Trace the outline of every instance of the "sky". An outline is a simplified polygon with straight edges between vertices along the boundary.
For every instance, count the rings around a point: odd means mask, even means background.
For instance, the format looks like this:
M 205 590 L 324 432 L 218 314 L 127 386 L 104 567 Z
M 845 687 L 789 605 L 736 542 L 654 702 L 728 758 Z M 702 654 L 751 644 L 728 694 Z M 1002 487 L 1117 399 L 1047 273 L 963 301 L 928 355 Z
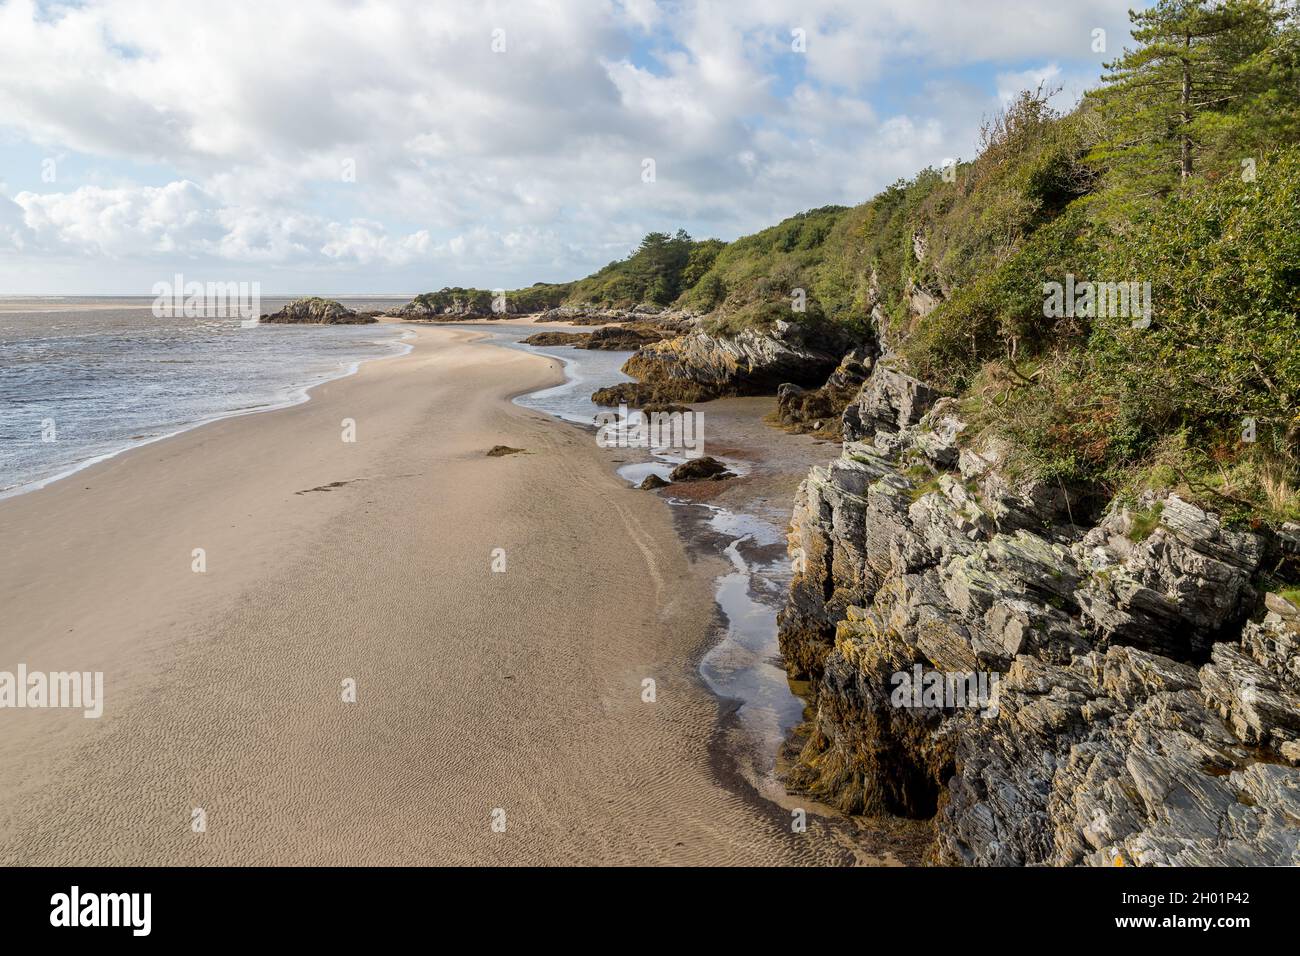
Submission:
M 1046 81 L 1067 110 L 1128 42 L 1128 0 L 732 0 L 728 2 L 369 0 L 88 0 L 74 3 L 0 0 L 0 295 L 146 294 L 160 280 L 260 282 L 263 294 L 411 294 L 456 285 L 495 289 L 577 278 L 628 254 L 646 232 L 685 229 L 694 237 L 731 240 L 818 205 L 860 203 L 900 178 L 975 153 L 981 121 L 1019 91 Z

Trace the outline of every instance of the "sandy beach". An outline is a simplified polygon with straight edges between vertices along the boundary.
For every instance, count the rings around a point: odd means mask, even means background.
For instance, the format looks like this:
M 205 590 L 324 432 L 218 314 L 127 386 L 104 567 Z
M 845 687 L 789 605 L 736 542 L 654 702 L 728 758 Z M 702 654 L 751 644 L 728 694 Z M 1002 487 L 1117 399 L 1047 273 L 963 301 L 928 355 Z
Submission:
M 33 493 L 0 502 L 0 669 L 104 671 L 105 715 L 96 721 L 67 710 L 8 710 L 0 714 L 0 862 L 8 864 L 344 864 L 801 863 L 845 861 L 845 844 L 813 816 L 807 834 L 790 833 L 788 811 L 729 785 L 711 757 L 720 708 L 695 671 L 715 613 L 709 582 L 676 536 L 668 504 L 619 480 L 591 436 L 507 400 L 563 378 L 557 361 L 476 341 L 474 332 L 420 327 L 408 355 L 364 364 L 357 374 L 317 387 L 306 404 L 213 423 L 118 456 Z M 525 450 L 502 458 L 485 456 L 498 443 Z M 356 442 L 342 441 L 344 418 L 355 421 Z M 193 832 L 194 810 L 203 809 L 207 831 Z M 644 680 L 655 680 L 655 702 L 643 702 Z M 492 570 L 496 548 L 505 549 L 505 572 Z M 356 702 L 342 700 L 348 679 L 355 681 Z M 197 548 L 203 548 L 206 571 L 192 569 Z

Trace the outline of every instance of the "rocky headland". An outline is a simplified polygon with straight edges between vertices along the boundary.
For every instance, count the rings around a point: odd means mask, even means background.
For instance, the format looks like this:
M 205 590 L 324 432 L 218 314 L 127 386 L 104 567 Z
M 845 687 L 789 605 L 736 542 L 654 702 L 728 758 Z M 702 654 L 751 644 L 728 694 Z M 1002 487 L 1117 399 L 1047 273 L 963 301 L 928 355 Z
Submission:
M 436 292 L 419 295 L 410 302 L 388 310 L 387 316 L 412 321 L 441 322 L 454 322 L 480 318 L 502 318 L 518 314 L 518 309 L 508 301 L 495 300 L 492 293 L 486 290 L 445 288 Z

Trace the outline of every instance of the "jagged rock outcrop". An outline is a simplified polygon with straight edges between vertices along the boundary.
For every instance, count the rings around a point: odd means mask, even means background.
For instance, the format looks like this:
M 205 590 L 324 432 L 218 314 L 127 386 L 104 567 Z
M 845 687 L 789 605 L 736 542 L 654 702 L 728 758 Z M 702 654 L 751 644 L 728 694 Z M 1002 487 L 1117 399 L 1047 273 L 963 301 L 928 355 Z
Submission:
M 264 323 L 289 324 L 368 324 L 378 321 L 372 313 L 356 313 L 335 300 L 313 297 L 307 297 L 293 301 L 275 313 L 261 316 L 260 321 Z
M 1159 502 L 1149 495 L 1144 502 L 1150 519 L 1159 519 L 1148 535 L 1136 540 L 1134 511 L 1116 510 L 1082 539 L 1080 553 L 1090 573 L 1087 586 L 1078 593 L 1083 617 L 1102 639 L 1141 646 L 1183 658 L 1201 656 L 1225 628 L 1236 628 L 1257 599 L 1250 578 L 1264 556 L 1264 540 L 1256 534 L 1223 529 L 1213 516 L 1172 496 Z
M 1213 665 L 1200 669 L 1134 648 L 1113 646 L 1077 657 L 1068 667 L 1019 656 L 999 685 L 998 716 L 992 721 L 964 715 L 950 729 L 956 765 L 939 812 L 935 857 L 938 862 L 990 865 L 1115 865 L 1118 858 L 1128 865 L 1296 865 L 1300 860 L 1300 769 L 1250 743 L 1217 715 L 1243 694 L 1242 676 L 1206 675 Z M 1226 643 L 1216 645 L 1216 656 L 1235 657 L 1241 652 Z M 1298 702 L 1293 699 L 1278 712 L 1295 716 Z
M 909 279 L 904 290 L 904 296 L 908 306 L 909 313 L 916 318 L 923 318 L 929 315 L 942 301 L 942 295 Z
M 843 430 L 847 441 L 873 441 L 877 432 L 893 433 L 918 423 L 926 411 L 941 397 L 940 393 L 918 380 L 899 371 L 887 363 L 881 363 L 853 401 L 848 404 L 844 413 Z
M 642 347 L 668 338 L 671 334 L 655 328 L 640 324 L 634 325 L 607 326 L 593 330 L 584 342 L 577 345 L 578 348 L 593 350 L 620 351 L 634 351 Z
M 794 383 L 783 383 L 777 390 L 777 420 L 783 425 L 797 432 L 816 432 L 824 438 L 839 439 L 844 409 L 855 397 L 870 374 L 875 358 L 875 347 L 861 346 L 847 353 L 821 387 L 814 389 L 806 389 Z
M 640 325 L 607 326 L 588 332 L 565 332 L 550 330 L 533 334 L 522 340 L 524 344 L 539 346 L 564 345 L 586 350 L 633 351 L 643 346 L 666 338 L 670 334 L 654 328 Z
M 889 357 L 894 353 L 896 342 L 885 308 L 877 269 L 873 268 L 869 276 L 866 305 L 869 321 L 874 331 L 881 357 Z
M 613 407 L 624 405 L 635 408 L 645 408 L 703 401 L 714 397 L 709 389 L 697 383 L 681 381 L 677 382 L 626 382 L 596 390 L 591 396 L 592 403 L 600 406 Z
M 638 380 L 641 397 L 653 395 L 654 400 L 691 402 L 714 397 L 772 392 L 787 381 L 801 385 L 819 384 L 838 364 L 848 344 L 842 331 L 829 325 L 816 327 L 780 320 L 767 329 L 747 328 L 735 335 L 717 335 L 699 330 L 643 347 L 626 362 L 622 371 Z
M 791 523 L 792 585 L 778 624 L 787 669 L 814 682 L 817 703 L 789 782 L 849 811 L 936 818 L 934 860 L 941 863 L 1008 864 L 1207 863 L 1300 863 L 1300 611 L 1275 594 L 1260 621 L 1260 574 L 1280 544 L 1265 533 L 1225 527 L 1216 515 L 1171 493 L 1100 504 L 1078 489 L 1006 477 L 1006 448 L 995 442 L 970 443 L 956 404 L 882 361 L 846 412 L 841 458 L 812 471 L 799 490 Z M 974 706 L 959 699 L 898 696 L 899 681 L 913 672 L 951 680 L 986 675 L 993 692 Z

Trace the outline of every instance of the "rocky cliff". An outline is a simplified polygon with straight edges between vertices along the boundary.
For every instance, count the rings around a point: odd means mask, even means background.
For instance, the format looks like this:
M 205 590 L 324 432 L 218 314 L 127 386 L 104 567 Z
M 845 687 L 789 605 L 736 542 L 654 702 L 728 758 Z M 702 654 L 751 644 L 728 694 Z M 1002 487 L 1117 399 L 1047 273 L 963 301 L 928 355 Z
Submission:
M 819 388 L 807 389 L 794 383 L 783 383 L 777 390 L 777 420 L 791 430 L 801 432 L 817 432 L 820 438 L 837 439 L 841 436 L 842 417 L 846 406 L 852 402 L 871 372 L 876 356 L 875 346 L 859 346 L 844 356 L 837 367 Z
M 881 360 L 844 413 L 842 457 L 810 474 L 799 490 L 789 533 L 795 575 L 780 623 L 781 647 L 790 672 L 813 680 L 817 700 L 789 783 L 853 812 L 935 818 L 934 862 L 991 865 L 1300 863 L 1300 608 L 1266 589 L 1267 575 L 1300 552 L 1300 528 L 1288 525 L 1279 533 L 1225 527 L 1217 515 L 1174 495 L 1149 493 L 1131 501 L 1098 501 L 1076 489 L 1008 477 L 1005 447 L 971 438 L 955 403 Z M 899 687 L 923 676 L 936 694 L 900 693 Z M 944 696 L 953 687 L 988 687 L 988 695 Z

